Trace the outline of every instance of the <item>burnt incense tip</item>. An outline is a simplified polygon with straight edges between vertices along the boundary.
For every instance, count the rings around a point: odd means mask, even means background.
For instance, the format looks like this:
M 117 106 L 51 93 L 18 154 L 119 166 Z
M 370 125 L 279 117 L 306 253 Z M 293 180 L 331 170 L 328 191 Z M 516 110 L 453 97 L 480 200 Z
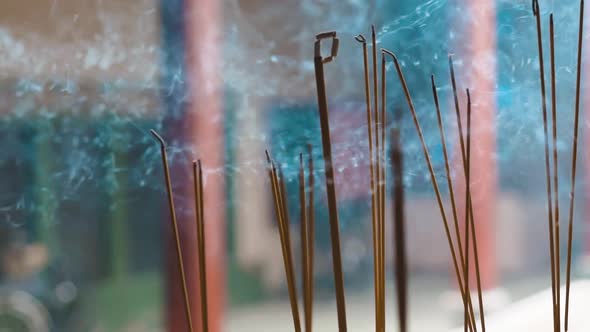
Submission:
M 358 35 L 354 37 L 356 41 L 357 41 L 364 44 L 366 43 L 366 38 L 361 34 Z
M 384 48 L 381 49 L 381 50 L 383 57 L 383 61 L 385 61 L 385 55 L 388 55 L 392 57 L 393 61 L 397 63 L 398 61 L 396 55 L 392 52 Z
M 265 153 L 268 164 L 269 163 L 270 165 L 271 161 L 270 155 L 268 151 L 268 150 L 265 150 Z
M 371 26 L 371 31 L 372 35 L 376 35 L 375 26 L 373 23 Z
M 335 38 L 337 34 L 336 31 L 329 31 L 327 32 L 322 32 L 316 35 L 316 40 L 320 41 L 319 40 L 331 38 Z
M 538 15 L 539 9 L 539 5 L 538 0 L 532 0 L 532 9 L 533 13 L 535 16 Z
M 314 46 L 314 54 L 315 58 L 319 58 L 323 64 L 330 62 L 337 57 L 339 48 L 339 41 L 336 31 L 326 32 L 320 33 L 316 35 L 316 40 Z M 332 44 L 331 48 L 330 55 L 326 57 L 322 57 L 321 50 L 321 42 L 325 39 L 332 39 Z
M 198 164 L 197 161 L 198 160 L 193 160 L 192 163 L 195 168 Z
M 162 146 L 163 147 L 165 147 L 166 146 L 166 142 L 164 140 L 155 130 L 151 129 L 150 132 L 159 142 Z

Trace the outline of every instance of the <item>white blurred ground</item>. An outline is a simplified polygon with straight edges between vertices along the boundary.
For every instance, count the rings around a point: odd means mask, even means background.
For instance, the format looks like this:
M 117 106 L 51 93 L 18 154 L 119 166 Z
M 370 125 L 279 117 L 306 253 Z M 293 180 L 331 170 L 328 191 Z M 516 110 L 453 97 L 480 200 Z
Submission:
M 448 280 L 442 279 L 438 280 L 412 280 L 410 290 L 410 331 L 418 332 L 446 331 L 461 324 L 460 315 L 449 308 L 444 308 L 442 298 L 444 293 L 450 289 Z M 286 299 L 282 301 L 232 309 L 229 314 L 226 328 L 228 332 L 293 332 L 293 326 L 289 303 Z M 347 292 L 347 319 L 349 331 L 369 331 L 374 330 L 374 308 L 372 290 L 368 288 L 367 292 Z M 334 301 L 326 302 L 315 302 L 314 313 L 314 331 L 335 331 L 337 326 L 336 310 Z M 506 288 L 512 300 L 516 300 L 533 294 L 549 286 L 549 281 L 542 278 L 532 279 L 527 277 L 526 280 L 506 283 Z M 389 289 L 387 293 L 387 326 L 396 326 L 393 290 Z M 486 313 L 490 314 L 486 308 Z

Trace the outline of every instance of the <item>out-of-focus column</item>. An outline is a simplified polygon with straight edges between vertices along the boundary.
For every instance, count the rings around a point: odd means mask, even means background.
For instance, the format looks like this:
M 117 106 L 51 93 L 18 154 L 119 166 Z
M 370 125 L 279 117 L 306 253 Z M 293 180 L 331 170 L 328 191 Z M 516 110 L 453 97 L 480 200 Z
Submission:
M 496 10 L 494 1 L 482 0 L 458 0 L 462 15 L 452 14 L 450 20 L 463 20 L 458 35 L 460 39 L 454 43 L 457 47 L 457 58 L 463 59 L 464 66 L 456 68 L 460 96 L 463 127 L 466 131 L 467 121 L 466 117 L 467 109 L 465 94 L 465 87 L 471 90 L 472 108 L 471 179 L 471 189 L 475 222 L 482 287 L 483 291 L 493 289 L 497 287 L 499 273 L 497 260 L 496 239 L 496 205 L 498 187 L 497 183 L 496 140 L 496 103 L 495 96 L 496 72 Z M 463 224 L 465 217 L 465 182 L 459 143 L 454 150 L 454 165 L 457 182 L 459 215 Z M 473 260 L 473 251 L 470 249 L 470 288 L 475 290 L 476 278 Z M 473 248 L 473 240 L 469 246 Z
M 222 2 L 218 0 L 185 0 L 185 12 L 177 15 L 186 15 L 185 35 L 188 89 L 188 106 L 185 120 L 189 130 L 187 135 L 195 148 L 196 158 L 201 158 L 204 168 L 205 235 L 207 248 L 207 276 L 209 320 L 209 330 L 213 332 L 221 332 L 226 293 L 225 261 L 225 216 L 224 127 L 224 118 L 222 102 L 223 91 L 221 75 L 222 49 L 223 45 L 221 25 L 222 15 Z M 193 316 L 199 316 L 200 301 L 194 297 L 192 304 Z M 191 280 L 193 287 L 198 287 L 198 277 Z M 200 325 L 200 319 L 194 322 Z

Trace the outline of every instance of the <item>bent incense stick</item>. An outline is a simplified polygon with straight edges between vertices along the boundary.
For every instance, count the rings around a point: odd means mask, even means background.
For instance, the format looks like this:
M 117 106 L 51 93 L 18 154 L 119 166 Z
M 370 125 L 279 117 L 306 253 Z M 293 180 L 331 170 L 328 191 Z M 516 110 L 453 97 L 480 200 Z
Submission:
M 180 238 L 174 202 L 169 166 L 166 149 L 166 144 L 163 138 L 154 130 L 150 130 L 151 134 L 156 138 L 160 145 L 161 154 L 164 170 L 165 180 L 167 192 L 169 207 L 175 240 L 175 247 L 177 256 L 179 272 L 181 279 L 183 292 L 185 313 L 189 330 L 191 332 L 195 331 L 193 329 L 190 304 L 183 261 L 182 251 L 180 243 Z
M 332 159 L 332 151 L 330 135 L 330 129 L 325 80 L 324 75 L 324 64 L 331 62 L 337 55 L 339 41 L 336 36 L 336 32 L 326 32 L 316 36 L 316 40 L 314 46 L 314 62 L 316 83 L 321 130 L 323 151 L 326 179 L 326 187 L 328 202 L 330 232 L 332 248 L 332 256 L 336 297 L 338 322 L 339 332 L 347 332 L 344 286 L 341 251 L 336 193 L 335 188 L 334 169 Z M 330 56 L 324 58 L 321 54 L 321 41 L 325 39 L 332 39 L 332 47 Z

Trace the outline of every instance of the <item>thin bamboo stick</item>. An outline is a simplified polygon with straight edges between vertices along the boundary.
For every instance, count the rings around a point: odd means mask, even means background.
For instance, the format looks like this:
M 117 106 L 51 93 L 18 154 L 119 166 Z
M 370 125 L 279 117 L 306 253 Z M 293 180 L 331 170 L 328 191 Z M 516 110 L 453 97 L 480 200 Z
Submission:
M 326 188 L 328 200 L 329 219 L 332 248 L 332 252 L 337 308 L 338 322 L 339 332 L 347 332 L 344 284 L 342 266 L 341 249 L 336 195 L 331 143 L 329 119 L 324 71 L 324 64 L 330 62 L 336 57 L 339 43 L 335 32 L 328 32 L 316 35 L 314 64 L 320 119 L 323 151 L 326 179 Z M 330 38 L 333 40 L 331 56 L 324 58 L 321 54 L 321 40 Z
M 570 292 L 571 270 L 572 247 L 573 235 L 573 221 L 574 211 L 575 191 L 577 164 L 578 133 L 579 127 L 580 98 L 581 86 L 581 73 L 582 63 L 583 43 L 584 9 L 584 0 L 580 0 L 580 7 L 579 28 L 578 39 L 578 47 L 577 70 L 576 87 L 575 108 L 574 133 L 572 143 L 571 186 L 570 197 L 568 229 L 567 255 L 566 280 L 566 289 L 565 312 L 564 323 L 565 331 L 567 332 L 569 327 L 569 302 Z
M 166 149 L 166 143 L 162 137 L 154 130 L 150 130 L 151 134 L 157 139 L 160 145 L 162 161 L 163 163 L 166 187 L 168 196 L 169 209 L 175 238 L 175 247 L 177 256 L 179 273 L 181 277 L 184 301 L 185 306 L 184 306 L 188 327 L 190 332 L 193 332 L 192 318 L 191 313 L 190 304 L 184 268 L 182 251 L 180 242 L 180 238 L 174 202 L 169 166 Z
M 552 303 L 554 326 L 554 332 L 560 331 L 557 322 L 559 313 L 557 312 L 556 289 L 555 252 L 553 218 L 553 211 L 552 186 L 550 176 L 551 172 L 549 146 L 548 116 L 546 91 L 545 82 L 544 55 L 543 48 L 540 7 L 537 0 L 533 0 L 533 13 L 536 19 L 537 38 L 540 70 L 539 69 L 540 79 L 540 86 L 542 101 L 542 111 L 544 134 L 544 144 L 545 162 L 546 180 L 547 196 L 548 218 L 549 240 L 552 298 Z
M 201 303 L 201 310 L 202 330 L 205 332 L 209 332 L 208 315 L 208 305 L 206 267 L 206 251 L 205 240 L 204 217 L 204 198 L 202 166 L 200 159 L 199 161 L 193 161 L 193 174 L 195 198 L 195 210 L 198 246 L 199 268 L 200 295 Z

